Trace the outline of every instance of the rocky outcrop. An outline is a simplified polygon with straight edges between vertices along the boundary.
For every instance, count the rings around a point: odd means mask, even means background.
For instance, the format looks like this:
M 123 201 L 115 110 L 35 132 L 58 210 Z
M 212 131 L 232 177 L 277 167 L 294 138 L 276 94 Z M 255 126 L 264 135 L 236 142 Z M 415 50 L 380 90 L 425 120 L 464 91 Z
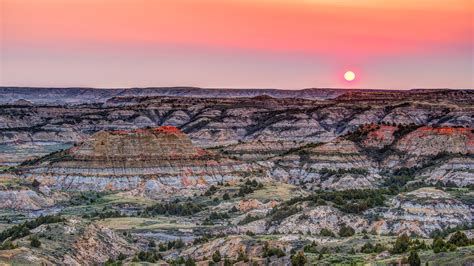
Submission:
M 120 253 L 121 254 L 128 256 L 134 255 L 137 249 L 127 241 L 123 237 L 106 227 L 92 223 L 85 228 L 83 233 L 76 239 L 72 247 L 74 251 L 72 253 L 64 254 L 63 263 L 69 265 L 92 265 L 105 263 L 109 258 L 116 259 Z
M 369 174 L 365 175 L 355 174 L 349 174 L 349 173 L 341 176 L 337 175 L 332 176 L 320 183 L 320 188 L 328 190 L 348 190 L 356 188 L 359 189 L 371 189 L 376 188 L 378 183 L 383 179 L 380 175 L 376 174 Z
M 247 212 L 251 210 L 258 209 L 270 209 L 278 205 L 278 202 L 273 200 L 266 203 L 263 203 L 256 199 L 250 199 L 248 200 L 242 200 L 237 203 L 237 209 L 243 212 Z
M 138 189 L 149 193 L 164 192 L 169 192 L 188 187 L 206 187 L 211 184 L 235 179 L 245 172 L 253 172 L 252 167 L 207 151 L 194 146 L 189 138 L 176 127 L 167 126 L 157 128 L 126 131 L 99 132 L 83 143 L 64 151 L 53 154 L 32 162 L 22 168 L 24 175 L 36 178 L 43 184 L 57 189 L 76 190 L 93 190 L 97 191 L 108 190 L 125 190 Z
M 463 158 L 459 157 L 457 158 L 453 158 L 433 167 L 428 168 L 420 174 L 420 178 L 424 180 L 425 182 L 433 184 L 437 184 L 440 182 L 441 184 L 460 187 L 465 187 L 474 184 L 474 158 L 468 157 Z
M 395 147 L 398 150 L 413 156 L 426 156 L 435 155 L 443 152 L 448 153 L 470 154 L 474 154 L 474 134 L 472 128 L 462 128 L 444 127 L 438 128 L 422 127 L 408 134 L 398 141 Z
M 391 145 L 395 140 L 395 138 L 394 134 L 398 129 L 399 128 L 395 126 L 382 125 L 378 126 L 376 130 L 370 131 L 367 135 L 367 137 L 363 140 L 362 145 L 367 148 L 371 148 L 382 149 L 383 147 Z
M 372 187 L 374 183 L 379 177 L 375 175 L 377 168 L 377 164 L 369 157 L 361 152 L 360 148 L 351 141 L 343 139 L 339 139 L 323 144 L 313 144 L 290 150 L 289 154 L 276 157 L 271 161 L 271 175 L 276 179 L 286 182 L 297 184 L 308 184 L 308 188 L 320 188 L 343 189 L 347 187 L 357 188 Z M 352 183 L 340 183 L 341 179 Z M 344 172 L 350 175 L 343 176 Z M 361 176 L 360 172 L 365 172 Z M 337 174 L 339 172 L 343 174 Z
M 284 219 L 279 225 L 270 227 L 268 231 L 271 233 L 276 232 L 283 234 L 293 234 L 304 233 L 319 234 L 322 229 L 328 229 L 336 234 L 342 226 L 351 226 L 356 232 L 360 232 L 363 230 L 368 228 L 368 221 L 359 216 L 345 214 L 333 207 L 327 206 L 320 206 L 308 209 Z
M 391 201 L 389 209 L 385 211 L 373 210 L 374 213 L 377 212 L 384 218 L 373 224 L 372 229 L 376 232 L 382 234 L 395 234 L 397 235 L 405 233 L 409 235 L 412 233 L 425 237 L 430 235 L 433 231 L 438 230 L 442 231 L 448 228 L 452 228 L 457 226 L 468 225 L 472 223 L 474 217 L 472 208 L 464 204 L 443 191 L 431 188 L 423 188 L 411 192 L 402 194 L 396 197 Z
M 101 225 L 80 219 L 72 218 L 59 223 L 51 224 L 44 224 L 29 231 L 31 235 L 41 235 L 41 247 L 34 248 L 30 246 L 30 235 L 14 241 L 21 247 L 13 250 L 4 250 L 0 251 L 0 259 L 5 258 L 10 262 L 18 262 L 21 264 L 33 263 L 31 264 L 64 265 L 94 265 L 103 264 L 110 259 L 116 259 L 120 253 L 128 257 L 133 255 L 138 251 L 137 247 L 129 242 L 121 235 Z
M 57 202 L 52 198 L 38 193 L 32 190 L 28 189 L 24 189 L 22 190 L 0 190 L 0 208 L 3 209 L 24 210 L 31 211 L 38 210 L 53 206 Z

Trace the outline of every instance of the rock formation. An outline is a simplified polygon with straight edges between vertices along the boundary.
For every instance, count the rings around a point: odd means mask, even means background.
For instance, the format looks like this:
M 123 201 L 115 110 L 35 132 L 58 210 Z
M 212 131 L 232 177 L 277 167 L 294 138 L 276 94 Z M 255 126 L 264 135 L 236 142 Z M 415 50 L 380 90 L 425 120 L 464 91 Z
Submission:
M 253 172 L 248 165 L 237 162 L 194 146 L 189 138 L 176 127 L 168 126 L 127 131 L 126 130 L 96 133 L 90 139 L 67 150 L 55 153 L 30 163 L 21 169 L 27 176 L 31 176 L 39 180 L 42 184 L 51 186 L 58 189 L 87 190 L 126 190 L 137 189 L 149 193 L 161 191 L 176 190 L 185 187 L 206 187 L 211 184 L 237 178 L 244 172 Z

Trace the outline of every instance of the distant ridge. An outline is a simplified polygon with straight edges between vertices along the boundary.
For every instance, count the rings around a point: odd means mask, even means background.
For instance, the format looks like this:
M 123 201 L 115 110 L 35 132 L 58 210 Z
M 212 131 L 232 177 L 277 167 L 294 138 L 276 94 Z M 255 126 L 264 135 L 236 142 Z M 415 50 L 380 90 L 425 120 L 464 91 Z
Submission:
M 155 96 L 193 97 L 204 98 L 225 98 L 248 97 L 267 96 L 275 98 L 297 98 L 315 100 L 319 100 L 334 99 L 347 93 L 396 92 L 402 94 L 413 92 L 432 91 L 445 91 L 450 89 L 425 89 L 403 90 L 363 89 L 323 88 L 309 88 L 298 90 L 260 89 L 203 88 L 193 87 L 158 87 L 136 88 L 110 88 L 104 89 L 75 87 L 61 88 L 29 87 L 0 87 L 0 104 L 10 104 L 19 100 L 25 100 L 35 104 L 73 104 L 96 103 L 102 103 L 113 97 L 122 96 L 130 97 Z

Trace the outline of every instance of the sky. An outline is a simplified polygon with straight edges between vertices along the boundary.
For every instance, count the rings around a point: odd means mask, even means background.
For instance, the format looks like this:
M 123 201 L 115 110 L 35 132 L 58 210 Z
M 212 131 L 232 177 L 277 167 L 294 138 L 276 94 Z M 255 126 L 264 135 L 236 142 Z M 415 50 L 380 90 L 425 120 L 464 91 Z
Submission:
M 217 88 L 267 88 L 298 89 L 314 87 L 399 89 L 422 88 L 474 88 L 474 1 L 470 0 L 356 0 L 0 0 L 0 86 L 71 87 L 117 87 L 190 86 Z M 353 71 L 356 75 L 355 81 L 344 81 L 345 71 Z

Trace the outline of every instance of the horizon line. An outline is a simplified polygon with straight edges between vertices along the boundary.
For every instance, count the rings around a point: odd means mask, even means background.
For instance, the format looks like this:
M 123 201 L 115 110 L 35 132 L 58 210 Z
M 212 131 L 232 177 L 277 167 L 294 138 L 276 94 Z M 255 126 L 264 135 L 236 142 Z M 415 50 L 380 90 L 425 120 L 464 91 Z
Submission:
M 157 87 L 153 86 L 139 87 L 97 87 L 75 86 L 53 86 L 55 87 L 47 86 L 5 86 L 1 85 L 0 89 L 79 89 L 102 90 L 117 90 L 140 89 L 185 89 L 208 90 L 265 90 L 288 91 L 320 90 L 337 90 L 360 91 L 402 91 L 425 90 L 474 90 L 474 87 L 472 88 L 430 87 L 417 87 L 404 89 L 400 88 L 353 88 L 331 87 L 313 87 L 294 89 L 270 88 L 254 87 L 256 88 L 248 87 L 208 87 L 186 86 L 165 86 Z

